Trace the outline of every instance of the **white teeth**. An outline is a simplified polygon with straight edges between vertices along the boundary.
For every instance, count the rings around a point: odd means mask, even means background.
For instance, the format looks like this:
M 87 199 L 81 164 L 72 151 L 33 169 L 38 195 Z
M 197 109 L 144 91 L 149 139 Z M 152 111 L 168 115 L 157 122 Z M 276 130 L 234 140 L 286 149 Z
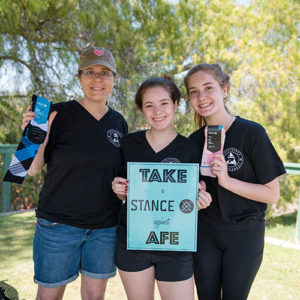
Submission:
M 104 89 L 102 88 L 94 88 L 92 86 L 93 91 L 94 90 L 100 91 Z
M 153 118 L 154 121 L 160 121 L 165 119 L 165 117 L 160 117 L 162 118 Z
M 210 104 L 209 102 L 208 104 L 204 104 L 200 105 L 200 108 L 204 108 L 209 106 Z

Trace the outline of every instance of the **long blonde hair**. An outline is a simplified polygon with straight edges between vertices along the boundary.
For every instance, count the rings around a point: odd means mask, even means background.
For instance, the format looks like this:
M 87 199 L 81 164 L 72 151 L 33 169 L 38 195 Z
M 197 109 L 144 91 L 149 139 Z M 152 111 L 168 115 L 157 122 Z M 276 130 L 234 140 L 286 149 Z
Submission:
M 206 72 L 212 75 L 216 81 L 220 84 L 221 87 L 227 86 L 227 94 L 226 98 L 224 100 L 224 105 L 227 112 L 229 112 L 229 111 L 225 104 L 225 100 L 229 99 L 230 83 L 230 76 L 223 72 L 219 64 L 213 64 L 201 63 L 196 65 L 191 69 L 190 69 L 184 78 L 184 82 L 186 89 L 188 95 L 188 82 L 191 76 L 197 72 L 201 71 Z M 206 123 L 205 119 L 196 112 L 194 112 L 194 120 L 195 124 L 198 129 L 206 125 Z

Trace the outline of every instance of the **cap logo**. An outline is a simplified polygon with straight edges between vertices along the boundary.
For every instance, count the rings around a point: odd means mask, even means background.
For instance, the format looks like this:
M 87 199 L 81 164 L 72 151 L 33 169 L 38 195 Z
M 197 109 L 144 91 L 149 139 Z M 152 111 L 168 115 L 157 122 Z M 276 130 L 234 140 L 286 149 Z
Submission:
M 98 56 L 102 56 L 104 53 L 102 50 L 96 49 L 94 50 L 94 54 Z

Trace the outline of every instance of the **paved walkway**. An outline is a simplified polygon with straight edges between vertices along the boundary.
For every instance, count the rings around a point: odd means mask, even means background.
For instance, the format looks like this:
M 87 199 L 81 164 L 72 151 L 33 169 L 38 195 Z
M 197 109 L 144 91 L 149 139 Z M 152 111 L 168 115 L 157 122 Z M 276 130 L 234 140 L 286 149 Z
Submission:
M 291 248 L 295 249 L 300 250 L 300 244 L 298 244 L 286 241 L 271 237 L 265 237 L 265 242 L 268 243 L 280 246 L 287 248 Z

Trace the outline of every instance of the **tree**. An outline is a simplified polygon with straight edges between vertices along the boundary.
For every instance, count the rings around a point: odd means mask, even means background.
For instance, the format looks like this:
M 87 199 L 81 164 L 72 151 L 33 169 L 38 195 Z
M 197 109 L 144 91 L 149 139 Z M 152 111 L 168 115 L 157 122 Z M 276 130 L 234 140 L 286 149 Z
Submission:
M 81 97 L 81 93 L 75 76 L 77 72 L 76 66 L 80 48 L 88 43 L 104 46 L 112 51 L 115 57 L 119 74 L 119 80 L 109 104 L 124 114 L 132 131 L 146 126 L 134 103 L 134 95 L 139 84 L 150 76 L 173 75 L 183 92 L 182 78 L 191 65 L 201 62 L 220 63 L 230 75 L 232 80 L 230 110 L 234 113 L 261 123 L 266 129 L 283 161 L 299 162 L 300 158 L 299 131 L 299 88 L 297 84 L 299 77 L 299 56 L 298 45 L 299 28 L 296 23 L 299 18 L 299 2 L 290 0 L 254 0 L 245 5 L 239 5 L 233 0 L 200 1 L 196 0 L 181 0 L 176 4 L 161 0 L 105 0 L 101 1 L 85 0 L 0 0 L 0 18 L 7 21 L 0 24 L 0 73 L 16 71 L 19 76 L 13 81 L 14 91 L 2 90 L 0 96 L 0 143 L 17 143 L 20 132 L 18 118 L 27 105 L 33 92 L 55 101 Z M 187 135 L 194 130 L 192 114 L 189 104 L 182 101 L 177 117 L 177 127 L 179 132 Z M 296 193 L 295 179 L 288 177 L 283 183 L 285 200 L 291 201 Z M 19 82 L 28 80 L 25 90 L 19 89 Z
M 123 113 L 128 120 L 131 130 L 145 126 L 134 104 L 133 97 L 138 85 L 146 78 L 152 75 L 160 76 L 170 67 L 161 63 L 163 58 L 174 65 L 174 60 L 169 53 L 176 53 L 174 44 L 178 46 L 180 42 L 180 31 L 175 18 L 173 6 L 164 1 L 89 1 L 83 0 L 77 1 L 69 0 L 39 1 L 34 0 L 2 1 L 0 3 L 0 17 L 8 21 L 0 23 L 0 72 L 6 68 L 16 70 L 19 75 L 17 81 L 24 79 L 24 74 L 28 74 L 27 78 L 28 82 L 25 91 L 21 91 L 16 83 L 14 91 L 2 91 L 1 95 L 0 118 L 5 119 L 0 136 L 0 143 L 17 143 L 21 134 L 17 120 L 29 102 L 32 92 L 57 102 L 67 99 L 80 97 L 80 91 L 75 75 L 77 71 L 76 67 L 80 48 L 88 43 L 99 45 L 110 49 L 115 55 L 119 72 L 119 81 L 112 98 L 110 104 Z M 165 34 L 178 38 L 173 41 L 165 38 Z M 10 139 L 6 133 L 13 132 Z M 40 187 L 39 178 L 35 184 Z
M 151 75 L 160 75 L 166 72 L 171 64 L 175 64 L 177 49 L 183 46 L 180 37 L 179 25 L 176 21 L 174 7 L 165 1 L 98 1 L 82 0 L 78 1 L 70 0 L 40 1 L 31 0 L 9 1 L 3 1 L 0 5 L 0 17 L 9 21 L 1 23 L 0 28 L 1 37 L 0 42 L 0 67 L 14 67 L 19 73 L 21 78 L 26 69 L 29 73 L 29 82 L 25 94 L 18 92 L 17 87 L 13 97 L 30 95 L 34 92 L 40 95 L 59 101 L 67 98 L 78 97 L 80 93 L 75 74 L 77 73 L 76 66 L 80 48 L 88 43 L 100 45 L 111 50 L 115 55 L 120 77 L 119 83 L 116 88 L 114 97 L 112 99 L 112 105 L 129 117 L 131 128 L 135 128 L 140 122 L 133 106 L 127 104 L 128 98 L 132 99 L 135 91 L 140 82 Z M 8 93 L 4 93 L 3 99 Z
M 201 62 L 220 63 L 231 77 L 231 100 L 229 104 L 230 110 L 234 113 L 258 122 L 265 127 L 276 149 L 284 161 L 300 162 L 300 152 L 299 135 L 300 131 L 299 94 L 299 51 L 298 46 L 299 26 L 297 29 L 297 21 L 299 17 L 299 3 L 295 1 L 281 0 L 275 0 L 269 1 L 257 0 L 250 2 L 248 6 L 239 6 L 233 1 L 217 1 L 179 1 L 177 12 L 185 32 L 187 51 L 190 55 L 189 63 L 194 64 Z M 285 201 L 293 201 L 297 193 L 296 177 L 284 176 L 281 182 L 281 194 Z

